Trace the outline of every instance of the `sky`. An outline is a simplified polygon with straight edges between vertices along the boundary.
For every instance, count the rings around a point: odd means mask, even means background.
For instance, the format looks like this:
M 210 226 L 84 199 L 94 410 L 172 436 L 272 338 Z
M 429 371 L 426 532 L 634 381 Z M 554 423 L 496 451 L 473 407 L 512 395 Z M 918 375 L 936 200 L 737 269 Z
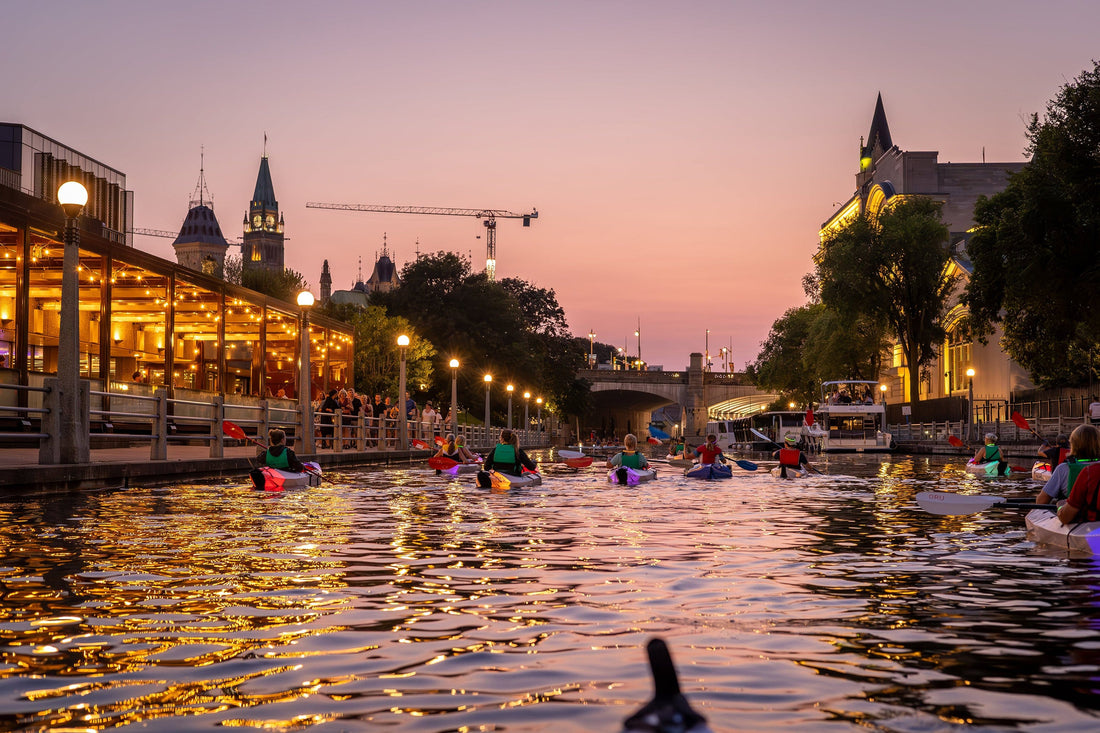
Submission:
M 540 211 L 529 229 L 514 220 L 497 221 L 497 277 L 516 277 L 555 291 L 574 334 L 636 351 L 638 320 L 644 361 L 682 370 L 690 352 L 729 346 L 738 371 L 755 358 L 774 320 L 805 301 L 800 279 L 811 270 L 820 225 L 854 192 L 860 137 L 867 135 L 877 93 L 882 94 L 893 140 L 902 150 L 937 150 L 943 162 L 1024 160 L 1026 122 L 1096 57 L 1100 4 L 1093 0 L 909 2 L 600 2 L 205 2 L 43 2 L 6 4 L 0 120 L 24 124 L 127 174 L 137 228 L 179 230 L 199 176 L 201 152 L 216 215 L 228 239 L 239 237 L 265 145 L 286 228 L 286 263 L 317 289 L 323 259 L 328 259 L 336 290 L 369 276 L 384 237 L 399 267 L 420 252 L 455 251 L 484 267 L 483 227 L 479 219 L 306 209 L 306 201 Z M 169 239 L 135 237 L 136 247 L 175 260 Z

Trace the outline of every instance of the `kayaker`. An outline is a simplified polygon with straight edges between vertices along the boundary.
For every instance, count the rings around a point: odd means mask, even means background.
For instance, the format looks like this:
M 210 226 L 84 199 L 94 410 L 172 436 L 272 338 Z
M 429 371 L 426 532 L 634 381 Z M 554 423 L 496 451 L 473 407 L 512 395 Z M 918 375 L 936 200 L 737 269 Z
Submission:
M 990 432 L 985 435 L 985 445 L 977 449 L 973 459 L 975 464 L 984 464 L 996 461 L 998 465 L 997 468 L 997 475 L 1004 476 L 1007 468 L 1009 468 L 997 443 L 997 437 L 995 433 Z
M 434 457 L 441 457 L 453 460 L 457 463 L 463 463 L 461 456 L 461 452 L 456 442 L 456 438 L 454 434 L 448 434 Z M 436 469 L 436 475 L 441 474 L 441 469 Z
M 1056 439 L 1055 444 L 1044 443 L 1038 450 L 1038 455 L 1043 456 L 1053 469 L 1066 460 L 1070 452 L 1069 439 L 1065 434 L 1059 434 Z
M 718 444 L 718 439 L 716 434 L 708 434 L 706 438 L 705 444 L 696 448 L 695 453 L 699 458 L 701 464 L 706 465 L 718 462 L 724 462 L 725 457 L 721 449 Z
M 778 460 L 780 468 L 784 470 L 780 474 L 786 479 L 786 469 L 801 471 L 803 466 L 807 471 L 812 469 L 807 456 L 798 446 L 799 438 L 793 434 L 787 434 L 784 439 L 784 446 L 773 452 L 772 457 Z
M 1036 503 L 1047 504 L 1063 500 L 1068 497 L 1078 476 L 1086 465 L 1100 460 L 1100 428 L 1083 423 L 1073 430 L 1069 437 L 1070 454 L 1066 461 L 1055 468 L 1051 476 L 1036 498 Z
M 1078 522 L 1093 522 L 1100 521 L 1100 463 L 1093 462 L 1084 466 L 1078 474 L 1065 504 L 1060 507 L 1057 514 L 1059 519 L 1065 526 Z
M 686 443 L 682 438 L 670 446 L 669 454 L 671 458 L 684 458 L 686 451 Z
M 459 460 L 463 463 L 473 464 L 482 462 L 481 461 L 480 457 L 473 454 L 465 447 L 465 436 L 458 436 L 455 440 L 455 444 L 459 451 L 461 457 Z
M 515 432 L 509 429 L 503 429 L 500 435 L 500 441 L 489 453 L 484 459 L 483 470 L 478 472 L 477 476 L 479 485 L 483 488 L 492 488 L 490 473 L 493 470 L 519 477 L 525 469 L 532 472 L 536 472 L 538 467 L 518 445 L 518 437 Z
M 637 437 L 633 434 L 627 434 L 623 440 L 623 444 L 624 450 L 615 454 L 606 461 L 606 467 L 611 468 L 621 467 L 632 468 L 638 470 L 647 469 L 649 465 L 647 457 L 637 451 Z
M 272 428 L 269 432 L 269 446 L 257 455 L 257 460 L 264 466 L 294 472 L 305 472 L 305 468 L 295 454 L 293 450 L 285 445 L 285 432 L 278 428 Z M 255 486 L 262 489 L 264 485 L 264 476 L 260 468 L 252 469 L 250 474 Z

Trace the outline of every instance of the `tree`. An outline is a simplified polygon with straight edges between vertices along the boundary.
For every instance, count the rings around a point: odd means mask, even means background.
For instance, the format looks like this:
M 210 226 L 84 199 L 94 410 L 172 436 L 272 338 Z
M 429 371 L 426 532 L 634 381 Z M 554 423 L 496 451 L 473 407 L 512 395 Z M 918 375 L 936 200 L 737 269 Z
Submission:
M 777 393 L 807 403 L 817 399 L 818 380 L 803 360 L 811 328 L 824 306 L 818 305 L 806 305 L 787 310 L 782 317 L 775 321 L 755 361 L 748 368 L 749 376 L 759 388 Z
M 297 296 L 302 290 L 309 289 L 309 284 L 300 273 L 290 269 L 285 269 L 277 272 L 261 268 L 244 268 L 241 257 L 237 255 L 226 256 L 223 268 L 223 279 L 227 282 L 245 287 L 250 289 L 290 303 L 296 302 Z
M 949 251 L 946 246 L 949 233 L 941 218 L 942 203 L 925 196 L 907 196 L 896 202 L 891 201 L 877 215 L 863 214 L 825 238 L 816 261 L 815 276 L 820 286 L 822 302 L 847 320 L 858 316 L 887 324 L 902 350 L 911 374 L 909 402 L 919 402 L 919 373 L 937 357 L 937 347 L 945 337 L 943 320 L 956 279 L 948 274 Z
M 972 333 L 984 342 L 998 322 L 1003 324 L 1002 348 L 1029 372 L 1033 381 L 1042 386 L 1079 386 L 1098 376 L 1095 359 L 1100 342 L 1100 310 L 1094 303 L 1100 280 L 1100 61 L 1063 87 L 1048 104 L 1044 118 L 1033 114 L 1027 133 L 1030 162 L 1018 173 L 1012 176 L 1005 190 L 988 199 L 981 198 L 975 208 L 976 230 L 968 243 L 968 252 L 975 269 L 962 299 L 970 310 Z

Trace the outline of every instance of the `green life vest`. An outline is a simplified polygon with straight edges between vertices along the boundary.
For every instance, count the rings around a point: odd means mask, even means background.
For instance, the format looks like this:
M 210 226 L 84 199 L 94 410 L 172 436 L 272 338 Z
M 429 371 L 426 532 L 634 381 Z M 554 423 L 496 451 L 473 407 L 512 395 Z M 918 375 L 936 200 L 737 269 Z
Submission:
M 619 454 L 620 456 L 620 466 L 636 469 L 642 469 L 642 456 L 636 452 L 631 453 L 623 452 Z
M 1075 460 L 1067 461 L 1068 472 L 1065 493 L 1067 499 L 1079 474 L 1089 463 L 1095 462 L 1096 459 L 1089 459 L 1087 460 Z
M 287 452 L 285 448 L 277 455 L 272 453 L 271 447 L 266 451 L 265 464 L 269 467 L 286 470 L 289 470 L 289 462 Z
M 995 460 L 1002 461 L 1003 459 L 1000 452 L 999 446 L 995 445 L 985 445 L 985 456 L 987 462 Z
M 517 459 L 515 448 L 509 444 L 498 444 L 494 451 L 493 461 L 494 465 L 499 465 L 506 464 L 510 469 L 514 469 Z

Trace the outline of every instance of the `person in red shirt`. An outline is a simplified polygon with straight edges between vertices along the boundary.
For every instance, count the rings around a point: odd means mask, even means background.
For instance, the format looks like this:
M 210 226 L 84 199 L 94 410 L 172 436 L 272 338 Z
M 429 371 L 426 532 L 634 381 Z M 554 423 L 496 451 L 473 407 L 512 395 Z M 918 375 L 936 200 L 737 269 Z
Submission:
M 713 434 L 707 434 L 706 443 L 696 448 L 695 453 L 700 459 L 700 463 L 704 465 L 714 463 L 717 461 L 724 461 L 724 455 L 717 442 L 717 435 Z
M 1086 465 L 1076 477 L 1066 503 L 1060 507 L 1057 514 L 1060 521 L 1066 525 L 1078 522 L 1091 522 L 1100 521 L 1100 463 L 1093 462 Z

